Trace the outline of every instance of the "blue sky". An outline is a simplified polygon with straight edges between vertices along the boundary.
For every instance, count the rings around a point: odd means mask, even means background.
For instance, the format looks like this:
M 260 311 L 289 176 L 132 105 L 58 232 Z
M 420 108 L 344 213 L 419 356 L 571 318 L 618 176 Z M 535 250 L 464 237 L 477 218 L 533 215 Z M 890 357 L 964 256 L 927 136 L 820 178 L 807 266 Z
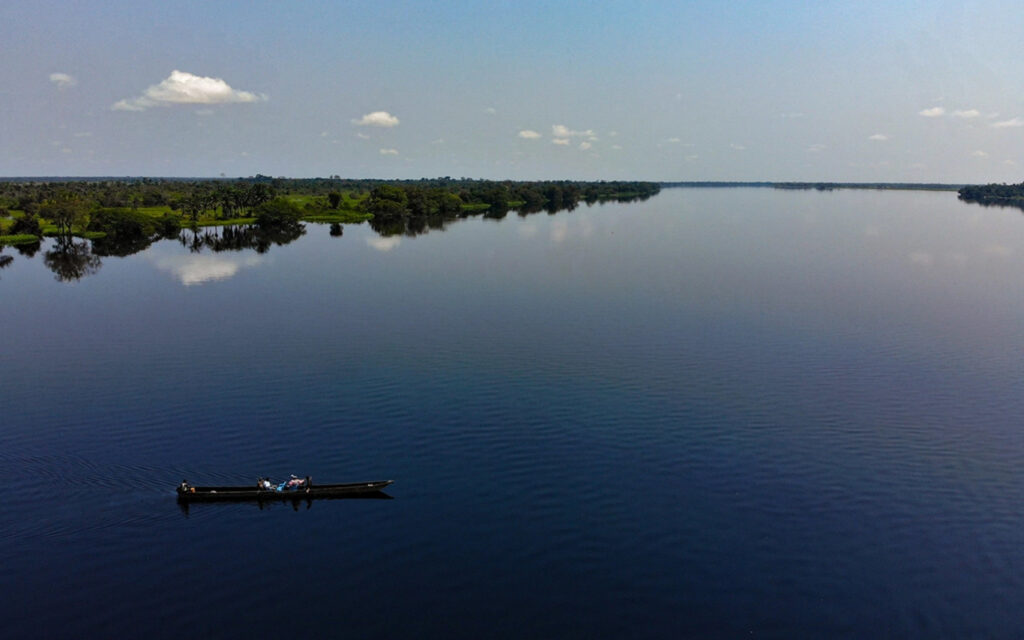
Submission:
M 9 0 L 0 5 L 0 175 L 315 176 L 410 178 L 439 176 L 526 179 L 797 180 L 955 182 L 1020 182 L 1024 159 L 1023 16 L 1010 2 L 430 2 L 58 2 Z

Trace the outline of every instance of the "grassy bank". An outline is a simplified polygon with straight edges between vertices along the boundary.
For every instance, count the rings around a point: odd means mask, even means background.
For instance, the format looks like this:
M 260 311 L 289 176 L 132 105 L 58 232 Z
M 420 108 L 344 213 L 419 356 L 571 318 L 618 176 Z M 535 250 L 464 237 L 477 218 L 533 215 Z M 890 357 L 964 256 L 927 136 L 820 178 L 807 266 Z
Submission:
M 355 211 L 334 211 L 321 213 L 302 215 L 301 220 L 308 222 L 331 223 L 356 224 L 369 220 L 373 218 L 372 214 Z
M 33 244 L 41 240 L 37 236 L 25 234 L 17 234 L 13 235 L 0 235 L 0 245 L 10 245 Z

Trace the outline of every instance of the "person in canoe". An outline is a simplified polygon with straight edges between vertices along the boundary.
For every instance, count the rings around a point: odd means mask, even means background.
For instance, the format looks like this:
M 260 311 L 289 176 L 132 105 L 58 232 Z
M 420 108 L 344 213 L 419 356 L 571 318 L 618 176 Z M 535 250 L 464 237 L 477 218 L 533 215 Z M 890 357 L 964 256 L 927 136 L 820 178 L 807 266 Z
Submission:
M 299 478 L 293 475 L 290 479 L 279 484 L 275 484 L 268 478 L 262 477 L 258 479 L 258 488 L 261 490 L 281 492 L 288 491 L 294 491 L 303 488 L 309 488 L 311 485 L 311 480 L 309 476 L 305 478 Z
M 296 490 L 305 486 L 306 480 L 292 475 L 290 479 L 278 486 L 278 491 L 289 491 Z

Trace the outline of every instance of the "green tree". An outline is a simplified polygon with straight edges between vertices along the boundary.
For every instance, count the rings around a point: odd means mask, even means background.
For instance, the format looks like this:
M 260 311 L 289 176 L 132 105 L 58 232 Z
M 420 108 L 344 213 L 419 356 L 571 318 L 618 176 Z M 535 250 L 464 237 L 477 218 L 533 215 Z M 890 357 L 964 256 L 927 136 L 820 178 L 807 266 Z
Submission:
M 288 199 L 279 197 L 259 205 L 255 210 L 256 218 L 256 224 L 261 227 L 278 227 L 301 226 L 300 221 L 302 210 Z
M 71 236 L 73 228 L 77 226 L 81 229 L 85 227 L 88 221 L 88 216 L 90 205 L 85 199 L 69 192 L 61 192 L 55 197 L 45 202 L 39 211 L 40 216 L 51 220 L 57 227 L 58 235 L 65 238 Z
M 10 231 L 11 234 L 16 235 L 25 234 L 40 237 L 43 235 L 42 228 L 38 216 L 32 213 L 27 213 L 20 218 L 15 219 Z
M 408 199 L 405 190 L 400 187 L 381 183 L 373 188 L 364 203 L 365 209 L 382 222 L 396 222 L 407 216 L 407 208 Z

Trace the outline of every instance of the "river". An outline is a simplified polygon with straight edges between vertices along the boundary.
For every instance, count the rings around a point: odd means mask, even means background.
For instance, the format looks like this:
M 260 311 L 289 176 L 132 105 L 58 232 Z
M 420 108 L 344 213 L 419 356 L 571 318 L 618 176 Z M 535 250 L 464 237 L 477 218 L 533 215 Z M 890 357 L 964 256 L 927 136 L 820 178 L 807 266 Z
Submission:
M 7 470 L 5 507 L 0 513 L 0 625 L 7 637 L 353 637 L 357 638 L 1008 637 L 1018 633 L 1024 588 L 1024 357 L 1024 295 L 1024 218 L 1019 211 L 962 204 L 953 193 L 738 189 L 667 189 L 647 202 L 582 206 L 573 211 L 459 221 L 421 235 L 380 237 L 367 225 L 347 225 L 339 238 L 313 223 L 297 241 L 265 251 L 197 251 L 171 240 L 126 257 L 105 257 L 92 275 L 58 282 L 42 259 L 3 250 L 14 259 L 0 274 L 0 468 Z M 194 484 L 247 484 L 292 473 L 324 482 L 394 479 L 389 500 L 178 506 L 173 489 L 184 477 Z

